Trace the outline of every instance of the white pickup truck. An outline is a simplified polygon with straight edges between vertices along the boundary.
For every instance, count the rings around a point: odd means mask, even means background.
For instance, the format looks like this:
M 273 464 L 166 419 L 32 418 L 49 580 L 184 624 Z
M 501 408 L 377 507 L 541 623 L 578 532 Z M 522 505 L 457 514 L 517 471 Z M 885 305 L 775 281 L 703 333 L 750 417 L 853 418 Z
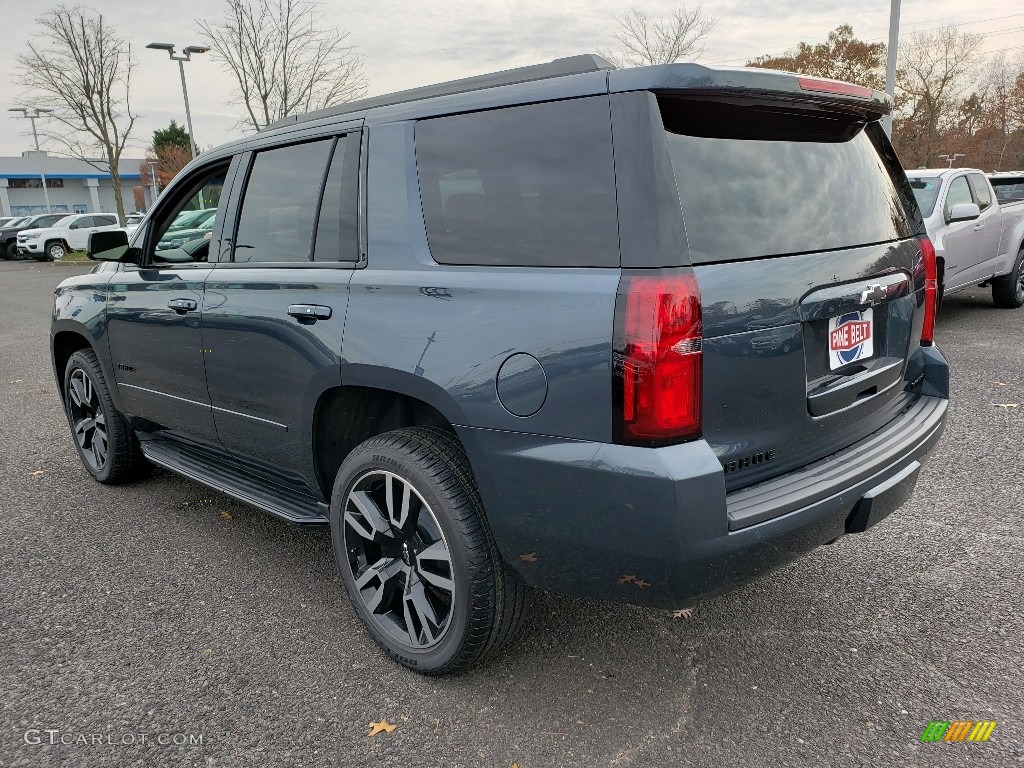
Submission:
M 118 217 L 114 214 L 70 214 L 53 223 L 50 227 L 23 230 L 17 234 L 17 253 L 23 257 L 30 256 L 38 260 L 61 260 L 70 250 L 83 250 L 87 247 L 89 235 L 93 232 L 118 228 Z
M 996 307 L 1019 308 L 1024 304 L 1024 198 L 1017 198 L 1017 191 L 1024 191 L 1024 174 L 996 174 L 989 178 L 981 170 L 959 168 L 955 169 L 923 169 L 906 171 L 924 219 L 927 232 L 935 247 L 938 266 L 940 297 L 974 285 L 990 285 Z M 998 184 L 998 193 L 992 186 Z

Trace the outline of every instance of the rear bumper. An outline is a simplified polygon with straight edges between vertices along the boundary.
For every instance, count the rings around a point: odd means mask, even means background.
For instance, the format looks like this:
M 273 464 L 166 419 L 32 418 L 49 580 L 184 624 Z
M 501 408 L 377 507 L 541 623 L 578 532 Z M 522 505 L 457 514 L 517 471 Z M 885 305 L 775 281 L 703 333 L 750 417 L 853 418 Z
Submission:
M 515 433 L 459 428 L 477 477 L 494 535 L 504 558 L 528 584 L 568 594 L 663 607 L 678 607 L 757 577 L 847 533 L 858 532 L 880 521 L 910 497 L 920 468 L 943 432 L 948 401 L 940 397 L 921 396 L 883 430 L 817 463 L 750 488 L 726 494 L 722 467 L 705 441 L 654 449 L 571 441 Z

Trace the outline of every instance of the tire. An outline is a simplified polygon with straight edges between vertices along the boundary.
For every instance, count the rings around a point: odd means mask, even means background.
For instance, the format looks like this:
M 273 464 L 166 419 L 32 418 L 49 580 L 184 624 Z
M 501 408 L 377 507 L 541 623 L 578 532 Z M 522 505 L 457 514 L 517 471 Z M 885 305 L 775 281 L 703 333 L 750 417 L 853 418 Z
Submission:
M 45 251 L 45 259 L 49 260 L 58 261 L 64 258 L 67 254 L 67 249 L 65 245 L 58 241 L 51 241 L 46 244 Z
M 1015 309 L 1024 306 L 1024 247 L 1018 254 L 1014 265 L 1009 274 L 992 280 L 992 290 L 993 302 L 996 307 Z
M 18 256 L 16 240 L 11 240 L 3 246 L 2 254 L 4 259 L 9 260 L 19 260 L 19 256 Z
M 146 475 L 151 467 L 143 456 L 136 437 L 124 417 L 116 410 L 96 355 L 91 349 L 83 349 L 72 354 L 66 366 L 64 376 L 64 404 L 73 439 L 84 467 L 98 482 L 113 485 L 137 480 Z
M 451 433 L 434 427 L 415 427 L 388 432 L 365 441 L 351 452 L 337 472 L 331 499 L 330 522 L 335 555 L 354 610 L 373 639 L 388 656 L 409 669 L 429 676 L 462 671 L 500 649 L 515 633 L 527 608 L 528 589 L 505 566 L 494 542 L 469 464 L 460 443 Z

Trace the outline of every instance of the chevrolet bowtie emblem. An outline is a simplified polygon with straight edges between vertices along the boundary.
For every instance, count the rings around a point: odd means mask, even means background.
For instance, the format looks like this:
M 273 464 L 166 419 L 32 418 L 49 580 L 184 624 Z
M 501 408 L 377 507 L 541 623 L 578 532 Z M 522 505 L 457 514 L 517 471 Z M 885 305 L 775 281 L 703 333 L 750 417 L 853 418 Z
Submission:
M 880 284 L 875 284 L 862 291 L 860 295 L 860 304 L 865 305 L 874 305 L 884 300 L 888 294 L 887 290 Z

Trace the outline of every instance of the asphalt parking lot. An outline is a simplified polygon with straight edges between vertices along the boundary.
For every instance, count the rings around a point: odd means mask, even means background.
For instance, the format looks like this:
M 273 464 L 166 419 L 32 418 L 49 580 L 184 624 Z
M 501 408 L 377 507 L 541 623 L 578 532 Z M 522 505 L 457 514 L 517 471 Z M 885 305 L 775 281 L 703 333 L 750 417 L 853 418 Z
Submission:
M 59 280 L 82 267 L 0 262 L 0 371 L 3 492 L 0 496 L 0 766 L 580 766 L 1024 766 L 1024 344 L 1024 312 L 993 309 L 986 289 L 947 298 L 937 336 L 953 368 L 953 403 L 945 438 L 923 471 L 913 503 L 873 530 L 826 547 L 754 584 L 697 606 L 688 620 L 658 611 L 539 595 L 521 638 L 492 664 L 454 679 L 424 679 L 383 659 L 349 610 L 326 534 L 302 531 L 162 470 L 138 485 L 111 488 L 93 483 L 78 463 L 51 376 L 47 343 L 50 293 Z M 988 743 L 920 743 L 920 735 L 930 720 L 997 720 Z M 369 723 L 386 717 L 397 729 L 368 739 Z

